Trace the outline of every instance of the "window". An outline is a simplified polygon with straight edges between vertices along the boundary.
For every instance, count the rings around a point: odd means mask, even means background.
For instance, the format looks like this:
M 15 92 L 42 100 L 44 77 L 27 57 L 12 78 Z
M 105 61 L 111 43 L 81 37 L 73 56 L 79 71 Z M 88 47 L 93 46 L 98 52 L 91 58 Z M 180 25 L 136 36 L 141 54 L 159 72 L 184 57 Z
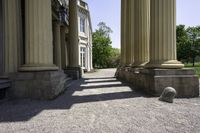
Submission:
M 80 32 L 85 32 L 85 18 L 81 17 L 80 18 Z
M 85 47 L 81 47 L 80 50 L 80 59 L 81 67 L 85 68 L 86 66 L 86 48 Z

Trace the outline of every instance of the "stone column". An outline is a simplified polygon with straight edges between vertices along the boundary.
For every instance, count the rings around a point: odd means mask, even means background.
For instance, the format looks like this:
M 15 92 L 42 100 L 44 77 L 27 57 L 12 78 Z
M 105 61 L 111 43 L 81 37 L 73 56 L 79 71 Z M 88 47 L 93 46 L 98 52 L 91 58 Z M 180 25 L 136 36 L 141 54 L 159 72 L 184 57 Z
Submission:
M 59 68 L 60 70 L 62 68 L 61 59 L 61 30 L 60 26 L 61 28 L 60 22 L 54 22 L 53 24 L 53 28 L 54 40 L 54 44 L 55 58 L 55 63 Z
M 22 71 L 28 71 L 57 70 L 58 68 L 53 63 L 53 50 L 52 27 L 51 0 L 25 0 L 25 65 L 24 65 L 19 69 Z
M 125 48 L 126 41 L 125 37 L 126 31 L 126 27 L 125 29 L 126 25 L 126 2 L 128 1 L 124 0 L 121 0 L 121 64 L 123 67 L 126 63 L 126 55 L 125 57 L 126 53 L 126 46 Z
M 136 67 L 140 66 L 144 66 L 149 60 L 149 51 L 150 27 L 150 0 L 135 0 L 134 19 L 134 45 L 135 43 L 134 50 L 134 62 L 133 66 L 137 66 Z
M 70 51 L 69 66 L 72 67 L 79 67 L 79 43 L 78 38 L 79 40 L 78 31 L 78 15 L 77 0 L 70 0 L 69 3 L 69 26 L 70 24 L 69 29 L 69 53 Z
M 3 14 L 3 20 L 4 30 L 3 28 L 4 34 L 4 56 L 4 72 L 7 73 L 13 72 L 17 72 L 19 66 L 20 54 L 20 45 L 22 44 L 22 40 L 21 26 L 21 0 L 2 0 Z
M 131 7 L 130 12 L 130 17 L 129 15 L 130 19 L 130 21 L 129 19 L 130 23 L 129 27 L 130 33 L 129 33 L 131 48 L 131 65 L 133 65 L 135 60 L 135 50 L 134 52 L 135 48 L 135 39 L 134 41 L 135 37 L 135 20 L 134 22 L 135 18 L 135 0 L 130 0 L 130 9 Z
M 151 12 L 150 10 L 151 21 L 150 23 L 151 27 L 150 32 L 151 30 L 150 41 L 150 61 L 146 66 L 146 67 L 155 68 L 183 68 L 184 66 L 182 63 L 177 61 L 176 48 L 176 0 L 151 0 L 150 6 Z
M 66 27 L 65 26 L 61 26 L 61 54 L 62 64 L 62 68 L 65 69 L 67 68 L 67 59 L 65 58 L 68 58 L 67 53 L 68 55 L 67 51 L 66 40 Z
M 127 0 L 126 3 L 126 16 L 125 20 L 126 18 L 125 27 L 125 41 L 126 39 L 125 43 L 126 47 L 125 45 L 126 53 L 126 57 L 125 55 L 126 60 L 125 63 L 126 61 L 125 65 L 127 66 L 131 66 L 132 62 L 133 64 L 132 57 L 132 46 L 133 48 L 131 40 L 132 36 L 131 31 L 131 19 L 132 21 L 131 17 L 131 13 L 132 15 L 131 10 L 132 6 L 131 5 L 132 1 L 131 3 L 132 0 Z
M 92 55 L 93 57 L 92 52 L 92 46 L 90 46 L 90 67 L 92 71 L 93 69 L 93 60 Z
M 2 4 L 3 4 L 1 0 L 0 2 L 0 75 L 2 75 L 4 71 L 4 56 L 3 51 L 4 53 L 4 47 L 3 42 L 4 44 L 3 39 L 3 26 L 4 28 L 3 23 L 3 8 Z

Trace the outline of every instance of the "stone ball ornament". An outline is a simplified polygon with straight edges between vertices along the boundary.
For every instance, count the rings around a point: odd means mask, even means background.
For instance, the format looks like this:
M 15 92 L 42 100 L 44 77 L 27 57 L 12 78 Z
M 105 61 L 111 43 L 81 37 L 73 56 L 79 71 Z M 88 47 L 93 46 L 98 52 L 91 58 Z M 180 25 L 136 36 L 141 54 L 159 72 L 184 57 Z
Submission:
M 168 102 L 169 103 L 173 103 L 173 101 L 177 93 L 175 89 L 171 87 L 166 87 L 163 91 L 160 97 L 159 98 L 160 101 Z

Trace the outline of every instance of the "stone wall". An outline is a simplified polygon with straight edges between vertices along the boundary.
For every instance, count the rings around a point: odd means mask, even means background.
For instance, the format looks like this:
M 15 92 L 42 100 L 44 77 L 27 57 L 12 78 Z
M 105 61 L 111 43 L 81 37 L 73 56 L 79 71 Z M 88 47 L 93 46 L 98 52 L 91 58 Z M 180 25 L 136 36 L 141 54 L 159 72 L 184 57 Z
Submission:
M 150 69 L 136 68 L 124 67 L 126 68 L 118 69 L 117 79 L 118 78 L 129 82 L 135 86 L 139 89 L 143 90 L 149 94 L 153 96 L 160 96 L 165 87 L 172 87 L 176 89 L 177 93 L 177 97 L 189 98 L 190 97 L 198 97 L 199 95 L 199 79 L 194 70 L 192 69 Z

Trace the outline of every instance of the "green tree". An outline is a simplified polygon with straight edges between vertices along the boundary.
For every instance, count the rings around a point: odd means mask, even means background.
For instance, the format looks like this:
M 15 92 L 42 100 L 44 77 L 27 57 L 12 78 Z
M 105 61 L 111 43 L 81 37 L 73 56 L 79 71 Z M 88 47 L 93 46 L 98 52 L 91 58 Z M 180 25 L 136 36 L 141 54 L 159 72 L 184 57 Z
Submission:
M 189 55 L 192 60 L 193 66 L 195 65 L 195 58 L 200 55 L 200 38 L 199 40 L 200 32 L 200 27 L 198 26 L 196 27 L 188 27 L 187 30 L 186 29 L 189 39 L 189 44 L 191 48 L 190 53 L 189 51 Z
M 187 32 L 185 28 L 185 25 L 179 25 L 176 27 L 177 41 L 177 56 L 178 60 L 185 61 L 183 60 L 189 61 L 189 57 L 188 54 L 185 53 L 189 53 L 191 48 L 190 47 L 189 42 L 189 38 Z
M 111 52 L 111 56 L 109 60 L 110 60 L 108 64 L 108 67 L 111 68 L 115 68 L 119 66 L 120 62 L 120 49 L 116 48 L 112 48 Z
M 110 58 L 112 54 L 111 52 L 112 50 L 111 42 L 112 44 L 112 42 L 110 38 L 110 35 L 112 32 L 111 28 L 107 26 L 104 22 L 100 22 L 98 25 L 99 29 L 98 29 L 94 32 L 92 36 L 93 38 L 93 64 L 95 68 L 104 68 L 108 67 L 108 65 Z
M 177 54 L 178 60 L 189 62 L 190 60 L 193 64 L 194 67 L 195 62 L 195 58 L 198 56 L 200 56 L 200 39 L 198 38 L 200 35 L 200 28 L 199 26 L 195 27 L 188 27 L 186 30 L 185 25 L 179 25 L 176 27 L 177 39 Z

